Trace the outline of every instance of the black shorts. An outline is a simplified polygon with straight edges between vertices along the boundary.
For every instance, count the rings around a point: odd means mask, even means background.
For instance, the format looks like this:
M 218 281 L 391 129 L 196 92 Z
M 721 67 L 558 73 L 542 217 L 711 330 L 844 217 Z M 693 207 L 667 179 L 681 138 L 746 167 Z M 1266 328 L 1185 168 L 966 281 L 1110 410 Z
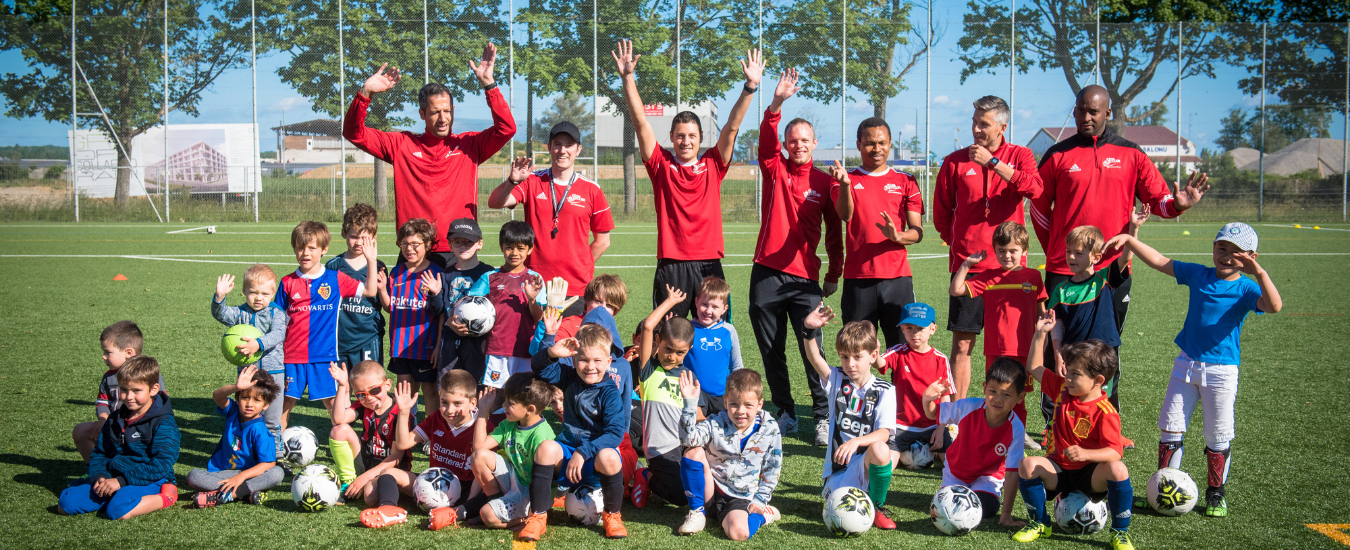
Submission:
M 423 383 L 432 383 L 436 382 L 436 372 L 430 360 L 424 360 L 401 358 L 395 357 L 390 360 L 388 367 L 390 371 L 396 375 L 405 376 L 411 376 L 414 382 Z
M 380 337 L 372 340 L 359 348 L 342 352 L 339 355 L 339 364 L 349 369 L 366 360 L 371 360 L 383 364 L 383 352 L 381 344 L 384 338 Z
M 1061 494 L 1066 494 L 1076 491 L 1082 492 L 1094 502 L 1099 502 L 1108 495 L 1106 491 L 1096 492 L 1092 491 L 1092 478 L 1095 471 L 1102 463 L 1092 462 L 1076 470 L 1062 470 L 1057 474 L 1056 489 L 1052 490 L 1047 489 L 1047 501 L 1052 500 Z
M 959 297 L 949 297 L 949 310 L 947 330 L 957 332 L 981 333 L 984 327 L 984 311 L 983 296 L 972 298 L 967 295 Z M 966 281 L 977 275 L 968 273 Z M 950 278 L 954 280 L 954 272 Z
M 438 363 L 442 371 L 449 369 L 460 369 L 468 371 L 476 381 L 483 381 L 486 367 L 486 357 L 485 350 L 486 336 L 478 337 L 462 337 L 447 328 L 442 331 L 441 344 L 439 348 L 440 358 Z
M 933 432 L 936 426 L 930 429 L 917 432 L 897 429 L 892 432 L 892 436 L 888 441 L 888 445 L 893 452 L 901 452 L 909 449 L 914 442 L 921 442 L 925 444 L 930 444 Z M 934 452 L 940 452 L 950 446 L 952 439 L 949 430 L 944 430 L 940 447 L 931 449 Z
M 900 321 L 905 317 L 904 306 L 916 302 L 912 277 L 905 276 L 891 279 L 843 279 L 841 295 L 841 317 L 843 323 L 861 320 L 870 321 L 883 332 L 887 347 L 901 343 Z
M 711 417 L 721 412 L 725 411 L 724 395 L 712 395 L 705 391 L 701 393 L 698 407 L 702 409 L 705 417 Z
M 673 505 L 682 506 L 689 505 L 684 489 L 680 471 L 682 456 L 679 448 L 661 455 L 647 458 L 647 468 L 649 472 L 649 487 L 652 493 Z
M 688 317 L 692 310 L 703 279 L 709 276 L 725 279 L 720 259 L 706 260 L 681 260 L 659 259 L 653 283 L 653 309 L 663 303 L 667 295 L 666 286 L 668 285 L 682 291 L 687 295 L 685 301 L 674 306 L 670 311 L 677 317 Z M 731 323 L 730 308 L 724 318 Z
M 750 506 L 752 502 L 751 500 L 728 496 L 720 490 L 715 490 L 711 499 L 705 503 L 705 510 L 710 513 L 716 519 L 719 524 L 723 522 L 728 515 L 733 511 L 740 510 L 749 513 Z

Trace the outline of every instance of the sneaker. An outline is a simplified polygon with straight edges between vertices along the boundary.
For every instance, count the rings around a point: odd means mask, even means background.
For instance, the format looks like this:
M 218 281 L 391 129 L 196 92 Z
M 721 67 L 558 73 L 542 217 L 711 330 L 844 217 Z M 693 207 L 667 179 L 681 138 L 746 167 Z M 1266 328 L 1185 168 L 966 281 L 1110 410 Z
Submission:
M 877 507 L 874 517 L 874 522 L 873 526 L 879 529 L 888 530 L 893 530 L 897 528 L 897 526 L 893 519 L 890 510 L 884 507 Z
M 1226 500 L 1223 494 L 1213 491 L 1207 490 L 1205 514 L 1206 517 L 1218 518 L 1227 516 L 1227 507 Z
M 518 540 L 525 541 L 538 541 L 546 531 L 547 527 L 547 512 L 530 514 L 521 530 L 517 534 Z
M 1135 449 L 1135 442 L 1131 439 L 1122 437 L 1123 449 Z
M 1111 529 L 1111 546 L 1112 550 L 1134 550 L 1134 547 L 1126 531 Z
M 1042 445 L 1036 442 L 1035 439 L 1028 434 L 1024 434 L 1024 446 L 1026 449 L 1037 450 L 1042 450 Z
M 345 496 L 350 484 L 348 483 L 343 483 L 341 484 L 336 504 L 336 505 L 341 506 L 346 505 L 346 500 Z
M 392 525 L 406 522 L 407 518 L 407 512 L 403 508 L 392 505 L 386 505 L 364 510 L 360 515 L 360 521 L 366 526 L 370 528 L 380 528 Z
M 780 433 L 787 434 L 796 433 L 798 429 L 798 423 L 797 419 L 791 416 L 784 410 L 777 419 L 780 429 Z
M 601 516 L 606 538 L 613 539 L 619 539 L 626 538 L 628 534 L 619 512 L 612 513 L 602 512 Z
M 1032 542 L 1043 536 L 1049 536 L 1051 533 L 1051 526 L 1033 520 L 1028 522 L 1026 526 L 1014 533 L 1012 537 L 1014 541 L 1021 542 Z
M 636 508 L 646 508 L 648 497 L 650 491 L 649 486 L 649 481 L 647 477 L 648 468 L 642 468 L 634 472 L 633 484 L 631 488 L 631 501 Z
M 437 531 L 445 527 L 457 527 L 458 514 L 455 508 L 451 507 L 436 508 L 431 510 L 429 519 L 428 528 L 433 531 Z
M 174 483 L 164 483 L 161 487 L 159 495 L 162 499 L 164 508 L 168 508 L 172 506 L 176 503 L 178 496 L 178 489 Z
M 690 510 L 687 514 L 685 520 L 678 529 L 678 534 L 683 535 L 691 535 L 703 531 L 706 526 L 706 517 L 703 511 L 699 510 Z
M 260 505 L 267 501 L 268 499 L 266 491 L 255 491 L 245 498 L 247 503 L 255 505 Z
M 565 509 L 566 505 L 565 496 L 563 495 L 558 495 L 553 500 L 552 508 L 557 509 Z
M 213 507 L 219 504 L 226 504 L 233 500 L 232 495 L 225 494 L 218 489 L 213 491 L 201 491 L 196 493 L 193 500 L 195 505 L 198 509 Z
M 764 520 L 764 525 L 768 525 L 777 521 L 783 517 L 781 513 L 775 506 L 767 506 L 767 511 L 763 514 Z
M 828 446 L 830 433 L 829 425 L 829 421 L 825 419 L 816 420 L 814 446 Z

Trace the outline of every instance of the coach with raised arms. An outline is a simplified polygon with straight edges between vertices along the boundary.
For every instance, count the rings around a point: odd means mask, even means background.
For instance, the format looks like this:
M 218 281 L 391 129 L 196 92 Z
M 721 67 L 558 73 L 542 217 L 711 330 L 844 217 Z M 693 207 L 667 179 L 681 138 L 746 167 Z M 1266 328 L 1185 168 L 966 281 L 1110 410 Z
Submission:
M 419 115 L 425 122 L 424 133 L 378 131 L 365 126 L 367 110 L 375 95 L 392 89 L 402 79 L 398 67 L 385 72 L 386 64 L 366 81 L 352 102 L 345 118 L 343 136 L 358 148 L 393 165 L 395 185 L 395 215 L 398 227 L 410 219 L 423 218 L 432 221 L 439 236 L 428 258 L 443 269 L 456 261 L 449 251 L 449 239 L 443 237 L 452 220 L 463 218 L 477 219 L 478 166 L 492 157 L 514 137 L 517 129 L 509 106 L 493 79 L 496 46 L 489 42 L 483 49 L 481 62 L 470 61 L 470 66 L 484 90 L 494 123 L 492 127 L 478 132 L 451 133 L 455 105 L 448 88 L 442 83 L 428 83 L 419 90 Z

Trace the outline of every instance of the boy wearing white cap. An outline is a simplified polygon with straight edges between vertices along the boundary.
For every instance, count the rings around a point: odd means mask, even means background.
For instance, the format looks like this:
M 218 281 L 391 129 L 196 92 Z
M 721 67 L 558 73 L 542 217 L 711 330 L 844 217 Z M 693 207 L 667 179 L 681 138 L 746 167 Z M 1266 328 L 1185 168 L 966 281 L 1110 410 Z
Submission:
M 1258 236 L 1250 226 L 1238 221 L 1222 226 L 1213 244 L 1213 268 L 1171 260 L 1129 235 L 1119 235 L 1108 241 L 1107 248 L 1125 247 L 1152 268 L 1175 278 L 1179 284 L 1189 286 L 1190 298 L 1186 320 L 1175 341 L 1181 351 L 1175 362 L 1158 423 L 1161 431 L 1158 467 L 1179 468 L 1184 451 L 1182 439 L 1198 400 L 1203 412 L 1208 478 L 1205 514 L 1210 517 L 1226 517 L 1225 487 L 1230 463 L 1230 442 L 1234 436 L 1234 405 L 1238 383 L 1241 328 L 1248 312 L 1275 313 L 1281 309 L 1282 301 L 1271 277 L 1256 261 Z M 1256 281 L 1243 277 L 1243 272 L 1254 277 Z

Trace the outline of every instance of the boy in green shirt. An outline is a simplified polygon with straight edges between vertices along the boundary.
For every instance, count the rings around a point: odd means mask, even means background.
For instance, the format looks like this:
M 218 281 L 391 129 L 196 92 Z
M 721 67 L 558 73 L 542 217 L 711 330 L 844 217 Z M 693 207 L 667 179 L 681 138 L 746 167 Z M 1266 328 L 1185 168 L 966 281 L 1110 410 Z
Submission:
M 528 516 L 530 499 L 527 489 L 531 480 L 536 450 L 543 442 L 555 439 L 555 431 L 541 416 L 543 409 L 553 400 L 553 387 L 532 373 L 519 373 L 510 377 L 503 386 L 505 419 L 489 434 L 487 428 L 488 419 L 480 416 L 476 422 L 474 438 L 474 452 L 470 464 L 475 480 L 470 490 L 470 496 L 464 506 L 469 520 L 480 518 L 483 524 L 495 528 L 518 529 Z

